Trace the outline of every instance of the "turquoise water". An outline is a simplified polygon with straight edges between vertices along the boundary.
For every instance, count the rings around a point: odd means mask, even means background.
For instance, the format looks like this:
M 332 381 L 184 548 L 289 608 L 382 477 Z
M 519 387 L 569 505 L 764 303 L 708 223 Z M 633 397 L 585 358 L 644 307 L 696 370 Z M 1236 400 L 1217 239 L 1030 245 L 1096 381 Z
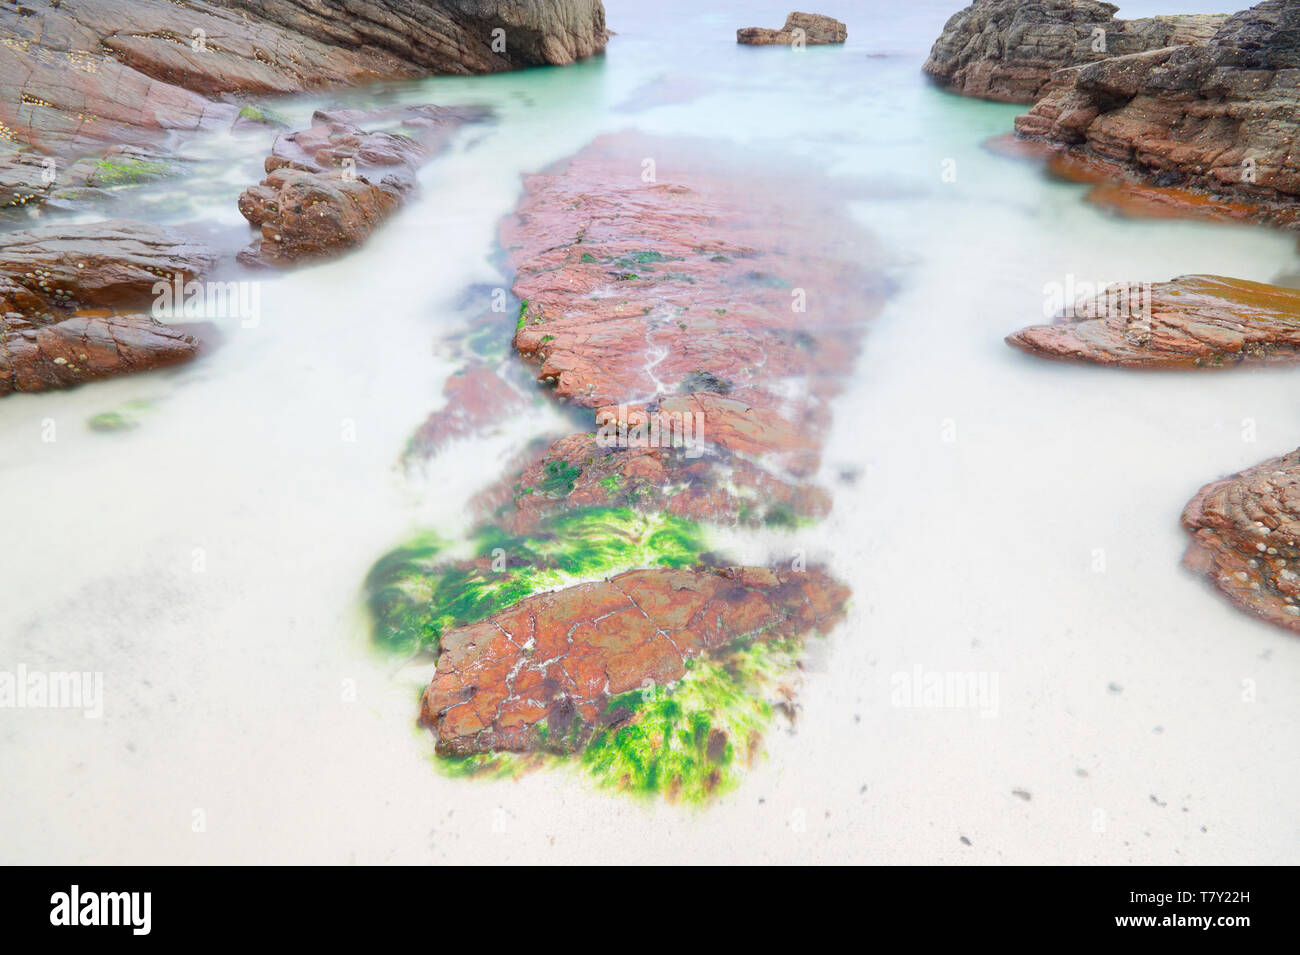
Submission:
M 1267 281 L 1298 268 L 1295 239 L 1252 228 L 1117 220 L 1081 203 L 1083 191 L 981 149 L 1020 109 L 952 97 L 925 84 L 918 68 L 950 9 L 940 4 L 824 6 L 850 25 L 845 48 L 739 49 L 735 27 L 781 24 L 786 9 L 769 4 L 655 6 L 609 3 L 609 53 L 574 67 L 488 77 L 435 79 L 273 104 L 296 127 L 322 104 L 484 103 L 497 114 L 423 171 L 421 197 L 354 256 L 264 281 L 258 327 L 226 322 L 222 347 L 179 370 L 0 402 L 0 495 L 7 507 L 0 660 L 105 673 L 105 714 L 7 711 L 0 746 L 6 776 L 0 818 L 23 821 L 1 851 L 6 861 L 408 861 L 765 859 L 903 861 L 1293 862 L 1297 834 L 1277 817 L 1278 792 L 1296 787 L 1295 639 L 1238 615 L 1180 567 L 1179 509 L 1202 482 L 1295 447 L 1300 430 L 1289 370 L 1145 376 L 1038 362 L 1003 345 L 1005 333 L 1043 319 L 1044 287 L 1062 281 L 1158 280 L 1204 270 Z M 869 251 L 899 290 L 869 330 L 852 386 L 840 401 L 821 479 L 836 495 L 836 514 L 808 543 L 857 594 L 849 621 L 814 651 L 801 693 L 802 714 L 740 790 L 702 814 L 599 796 L 560 772 L 490 786 L 445 779 L 428 769 L 429 739 L 411 729 L 420 671 L 394 671 L 369 655 L 357 589 L 374 557 L 416 527 L 463 528 L 468 498 L 502 473 L 524 442 L 566 424 L 545 406 L 481 439 L 452 446 L 422 474 L 405 474 L 395 461 L 459 363 L 447 346 L 509 281 L 496 264 L 495 225 L 517 202 L 520 179 L 621 128 L 701 138 L 742 177 L 749 162 L 794 156 L 844 183 L 845 205 L 881 246 Z M 190 171 L 157 200 L 127 193 L 120 208 L 244 239 L 234 197 L 258 176 L 267 137 L 221 135 L 190 144 Z M 925 670 L 997 674 L 997 712 L 892 706 L 893 676 Z M 147 401 L 136 430 L 104 435 L 86 427 L 91 415 Z M 736 554 L 761 561 L 789 541 L 737 536 Z

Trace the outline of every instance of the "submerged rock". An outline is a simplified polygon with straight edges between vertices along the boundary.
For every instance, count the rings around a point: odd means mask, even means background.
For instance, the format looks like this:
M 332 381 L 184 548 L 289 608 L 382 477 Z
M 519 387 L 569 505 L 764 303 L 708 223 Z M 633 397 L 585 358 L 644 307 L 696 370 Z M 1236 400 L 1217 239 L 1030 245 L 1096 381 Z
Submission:
M 598 507 L 631 508 L 649 513 L 663 512 L 683 518 L 723 525 L 739 524 L 788 528 L 826 516 L 831 510 L 831 497 L 820 487 L 783 478 L 754 463 L 714 448 L 696 458 L 688 450 L 644 444 L 630 447 L 603 446 L 592 433 L 578 433 L 553 442 L 510 483 L 484 492 L 477 504 L 511 533 L 531 533 L 545 519 L 573 508 Z
M 967 8 L 951 16 L 922 69 L 943 85 L 960 94 L 1011 103 L 1033 103 L 1047 91 L 1057 69 L 1170 46 L 1204 44 L 1227 15 L 1162 16 L 1133 20 L 1116 19 L 1117 5 L 1093 0 L 976 0 Z
M 242 261 L 280 266 L 337 255 L 360 244 L 415 192 L 417 168 L 439 151 L 462 124 L 483 118 L 487 113 L 481 109 L 419 106 L 371 111 L 339 110 L 315 112 L 310 128 L 277 137 L 264 166 L 268 177 L 239 196 L 239 211 L 252 225 L 260 227 L 261 238 L 239 255 Z M 373 128 L 378 125 L 403 128 L 412 134 Z
M 1193 535 L 1183 561 L 1188 568 L 1209 578 L 1232 602 L 1245 611 L 1294 632 L 1300 632 L 1300 494 L 1300 449 L 1210 484 L 1201 489 L 1184 510 L 1181 521 Z
M 217 259 L 208 248 L 173 230 L 136 223 L 111 220 L 89 225 L 50 226 L 7 234 L 0 255 L 0 395 L 68 387 L 88 381 L 174 364 L 193 357 L 200 345 L 192 336 L 135 311 L 153 300 L 157 282 L 183 283 L 207 271 Z
M 1007 337 L 1008 343 L 1044 357 L 1127 367 L 1176 367 L 1221 368 L 1241 363 L 1300 362 L 1300 290 L 1217 276 L 1199 275 L 1146 285 L 1133 283 L 1112 286 L 1089 301 L 1070 305 L 1057 324 L 1031 326 Z
M 477 502 L 485 520 L 472 537 L 473 558 L 452 560 L 439 542 L 415 541 L 378 561 L 366 586 L 379 644 L 441 653 L 422 708 L 446 764 L 471 772 L 523 765 L 505 760 L 568 756 L 601 785 L 703 800 L 733 784 L 776 712 L 794 712 L 793 688 L 804 637 L 838 621 L 849 591 L 795 553 L 776 568 L 718 568 L 728 561 L 707 551 L 707 523 L 792 529 L 831 510 L 829 494 L 812 484 L 830 419 L 829 405 L 851 373 L 862 325 L 880 307 L 888 288 L 871 269 L 876 247 L 844 214 L 842 192 L 803 169 L 737 173 L 690 142 L 623 134 L 600 138 L 551 172 L 526 177 L 522 201 L 500 230 L 520 306 L 513 343 L 545 391 L 589 419 L 592 428 L 550 442 Z M 448 399 L 467 398 L 462 412 L 449 405 L 431 418 L 412 447 L 434 449 L 447 438 L 492 425 L 524 403 L 502 371 L 473 366 L 448 389 Z M 654 171 L 651 156 L 672 157 L 672 171 Z
M 749 45 L 781 45 L 790 46 L 800 42 L 812 45 L 819 45 L 844 43 L 847 38 L 847 27 L 839 21 L 827 16 L 797 12 L 793 12 L 788 15 L 782 30 L 764 28 L 742 28 L 737 30 L 737 43 Z
M 1252 218 L 1291 228 L 1300 227 L 1300 159 L 1293 146 L 1300 137 L 1300 5 L 1291 0 L 1269 0 L 1228 18 L 1205 45 L 1166 48 L 1112 58 L 1059 72 L 1044 98 L 1016 122 L 1017 134 L 1066 146 L 1077 161 L 1112 179 L 1133 180 L 1142 185 L 1104 191 L 1093 197 L 1130 210 L 1202 214 L 1213 204 L 1236 205 L 1227 218 Z
M 439 752 L 461 756 L 485 752 L 580 751 L 597 731 L 636 723 L 637 705 L 609 706 L 621 694 L 683 680 L 690 660 L 710 651 L 758 642 L 801 641 L 812 632 L 825 632 L 838 618 L 847 591 L 816 568 L 798 572 L 751 568 L 634 570 L 612 578 L 528 598 L 512 608 L 443 637 L 438 673 L 424 695 L 421 719 L 435 731 Z

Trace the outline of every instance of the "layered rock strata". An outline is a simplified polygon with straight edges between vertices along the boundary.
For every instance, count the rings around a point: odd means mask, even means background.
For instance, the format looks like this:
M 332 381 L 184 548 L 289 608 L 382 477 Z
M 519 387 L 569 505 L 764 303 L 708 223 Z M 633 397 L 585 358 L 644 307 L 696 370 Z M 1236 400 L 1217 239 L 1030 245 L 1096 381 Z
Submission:
M 1115 57 L 1061 71 L 1042 100 L 1015 122 L 1018 135 L 1067 147 L 1079 162 L 1120 181 L 1136 176 L 1142 186 L 1122 189 L 1114 201 L 1122 207 L 1127 195 L 1134 203 L 1170 212 L 1214 203 L 1244 208 L 1244 216 L 1290 228 L 1300 227 L 1300 159 L 1293 146 L 1300 137 L 1300 1 L 1268 0 L 1229 18 L 1204 46 L 1171 47 Z
M 922 69 L 947 88 L 964 95 L 1012 103 L 1032 104 L 1047 92 L 1058 69 L 1096 62 L 1107 58 L 1175 46 L 1205 44 L 1227 16 L 1207 15 L 1165 16 L 1128 20 L 1116 19 L 1117 5 L 1093 0 L 978 0 L 949 19 Z
M 311 91 L 339 85 L 418 77 L 432 73 L 484 73 L 544 64 L 564 64 L 603 51 L 607 36 L 601 0 L 366 0 L 331 5 L 311 0 L 236 0 L 176 3 L 165 0 L 79 0 L 75 3 L 7 5 L 0 11 L 0 133 L 14 148 L 0 159 L 0 206 L 70 200 L 103 181 L 131 176 L 173 154 L 183 135 L 231 125 L 239 113 L 238 98 Z

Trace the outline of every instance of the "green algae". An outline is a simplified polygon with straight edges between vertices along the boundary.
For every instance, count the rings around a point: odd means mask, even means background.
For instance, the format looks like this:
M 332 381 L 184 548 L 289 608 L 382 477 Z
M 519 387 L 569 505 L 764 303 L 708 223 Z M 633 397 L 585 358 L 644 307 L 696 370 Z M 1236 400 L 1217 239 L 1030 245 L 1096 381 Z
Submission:
M 489 323 L 481 326 L 470 334 L 465 340 L 466 348 L 475 355 L 487 359 L 504 359 L 509 352 L 510 345 L 509 336 L 499 325 Z
M 372 618 L 374 644 L 389 652 L 408 654 L 422 650 L 437 653 L 442 633 L 478 622 L 533 594 L 637 566 L 678 568 L 694 565 L 706 548 L 701 529 L 695 523 L 669 515 L 648 516 L 624 507 L 575 509 L 546 519 L 532 535 L 512 535 L 495 526 L 482 527 L 471 537 L 472 560 L 454 559 L 446 542 L 434 534 L 422 534 L 378 559 L 365 580 L 366 601 Z
M 98 413 L 88 418 L 86 424 L 90 430 L 102 433 L 115 433 L 133 430 L 141 425 L 141 415 L 153 408 L 153 401 L 145 399 L 140 399 L 126 403 L 117 409 Z
M 92 184 L 107 186 L 115 186 L 136 184 L 163 178 L 170 173 L 170 166 L 164 162 L 122 157 L 104 157 L 96 162 L 88 180 Z
M 644 796 L 662 796 L 698 805 L 732 790 L 760 748 L 761 739 L 773 719 L 774 707 L 767 697 L 775 682 L 793 670 L 799 649 L 796 641 L 755 639 L 740 642 L 715 657 L 688 659 L 686 675 L 674 685 L 652 686 L 611 699 L 606 713 L 617 721 L 595 733 L 577 758 L 582 772 L 600 788 Z
M 743 639 L 711 657 L 687 659 L 685 677 L 669 685 L 651 685 L 610 699 L 603 723 L 582 744 L 587 727 L 575 720 L 560 738 L 549 740 L 545 723 L 538 724 L 542 753 L 486 753 L 463 756 L 435 755 L 437 771 L 452 778 L 492 780 L 515 778 L 534 769 L 566 767 L 577 772 L 599 789 L 646 798 L 660 798 L 699 806 L 737 788 L 743 773 L 761 751 L 761 741 L 779 707 L 769 700 L 778 682 L 794 671 L 801 646 L 797 640 Z
M 528 299 L 521 300 L 516 326 L 516 332 L 523 328 L 526 322 L 528 311 Z
M 545 468 L 546 477 L 539 483 L 539 490 L 543 493 L 555 498 L 564 497 L 574 490 L 577 478 L 581 475 L 583 469 L 566 461 L 552 461 L 547 464 Z

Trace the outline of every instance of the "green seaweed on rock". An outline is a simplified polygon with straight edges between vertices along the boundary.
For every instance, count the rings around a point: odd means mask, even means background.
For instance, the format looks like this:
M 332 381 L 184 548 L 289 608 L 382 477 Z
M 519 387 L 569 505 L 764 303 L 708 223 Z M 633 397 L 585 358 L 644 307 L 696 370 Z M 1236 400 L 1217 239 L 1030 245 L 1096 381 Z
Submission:
M 516 777 L 534 769 L 566 766 L 578 771 L 598 788 L 649 798 L 662 798 L 700 806 L 736 788 L 745 769 L 756 758 L 778 706 L 771 701 L 779 682 L 795 671 L 800 650 L 799 641 L 757 639 L 739 642 L 711 656 L 688 659 L 686 676 L 672 684 L 649 686 L 613 697 L 605 710 L 611 724 L 597 729 L 585 745 L 568 754 L 563 746 L 533 753 L 484 753 L 465 756 L 434 756 L 438 771 L 451 777 L 490 780 Z
M 687 674 L 675 684 L 626 693 L 609 701 L 608 714 L 627 713 L 615 725 L 598 730 L 578 756 L 583 772 L 601 788 L 650 796 L 663 796 L 689 803 L 703 803 L 736 787 L 741 771 L 754 759 L 774 711 L 769 692 L 795 665 L 800 647 L 796 641 L 755 639 L 735 646 L 713 657 L 687 660 Z
M 380 558 L 366 577 L 365 590 L 376 645 L 393 653 L 438 652 L 442 633 L 478 622 L 535 593 L 641 566 L 680 567 L 694 565 L 706 549 L 700 526 L 672 515 L 645 515 L 627 508 L 586 508 L 558 514 L 544 522 L 534 534 L 512 535 L 493 525 L 478 529 L 471 539 L 473 560 L 454 559 L 446 542 L 433 533 L 421 534 Z

